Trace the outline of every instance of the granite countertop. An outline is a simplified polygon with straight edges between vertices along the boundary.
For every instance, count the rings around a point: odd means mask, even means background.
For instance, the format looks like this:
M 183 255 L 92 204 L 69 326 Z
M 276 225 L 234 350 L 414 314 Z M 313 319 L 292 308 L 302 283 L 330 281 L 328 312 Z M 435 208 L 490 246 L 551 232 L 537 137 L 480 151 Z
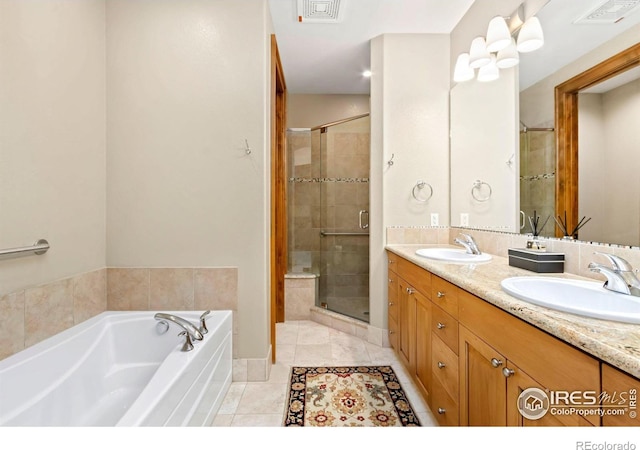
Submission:
M 490 262 L 471 264 L 456 264 L 437 261 L 418 256 L 415 252 L 419 248 L 442 247 L 444 245 L 387 245 L 386 249 L 473 294 L 511 314 L 628 373 L 640 378 L 640 325 L 588 318 L 535 305 L 518 299 L 503 291 L 500 284 L 503 279 L 516 276 L 548 276 L 586 280 L 586 278 L 566 273 L 540 274 L 510 266 L 507 258 L 493 255 Z

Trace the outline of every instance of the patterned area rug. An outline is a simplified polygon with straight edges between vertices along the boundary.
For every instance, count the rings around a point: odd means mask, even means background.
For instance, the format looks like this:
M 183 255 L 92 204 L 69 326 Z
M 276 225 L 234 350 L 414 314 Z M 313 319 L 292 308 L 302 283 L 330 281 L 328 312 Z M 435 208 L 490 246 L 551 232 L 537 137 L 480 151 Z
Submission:
M 371 426 L 421 426 L 391 366 L 352 366 L 350 367 L 293 367 L 291 374 L 284 426 L 318 426 L 329 427 L 354 426 L 358 427 Z

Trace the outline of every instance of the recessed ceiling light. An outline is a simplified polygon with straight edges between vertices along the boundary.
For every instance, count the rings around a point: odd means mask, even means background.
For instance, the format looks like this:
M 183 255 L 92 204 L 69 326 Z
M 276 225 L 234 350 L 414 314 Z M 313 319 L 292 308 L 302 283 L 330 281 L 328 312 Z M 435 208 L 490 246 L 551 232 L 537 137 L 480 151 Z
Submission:
M 370 70 L 365 70 L 362 74 L 362 76 L 367 77 L 371 77 L 372 73 Z

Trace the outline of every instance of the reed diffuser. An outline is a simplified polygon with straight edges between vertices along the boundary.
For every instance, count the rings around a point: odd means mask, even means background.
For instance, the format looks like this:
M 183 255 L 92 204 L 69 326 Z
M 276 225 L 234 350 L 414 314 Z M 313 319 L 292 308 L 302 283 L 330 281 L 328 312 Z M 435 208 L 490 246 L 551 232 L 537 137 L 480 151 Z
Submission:
M 578 238 L 578 231 L 592 219 L 584 216 L 582 218 L 574 228 L 569 232 L 566 212 L 565 210 L 564 217 L 564 222 L 559 214 L 556 220 L 556 217 L 553 218 L 560 229 L 564 234 L 563 239 L 574 240 Z
M 526 245 L 527 249 L 538 251 L 546 251 L 546 246 L 539 238 L 540 234 L 546 225 L 550 217 L 549 215 L 544 222 L 541 227 L 539 225 L 541 217 L 537 215 L 537 211 L 535 209 L 533 217 L 529 216 L 528 219 L 531 227 L 532 233 L 532 239 L 528 240 Z

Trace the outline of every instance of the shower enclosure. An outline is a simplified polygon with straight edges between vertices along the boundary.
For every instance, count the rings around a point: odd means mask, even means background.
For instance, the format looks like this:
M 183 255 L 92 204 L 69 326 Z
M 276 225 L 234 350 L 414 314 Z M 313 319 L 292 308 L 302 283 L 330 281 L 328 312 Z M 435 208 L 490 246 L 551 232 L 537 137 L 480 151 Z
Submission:
M 344 315 L 368 322 L 369 298 L 369 186 L 370 122 L 368 114 L 304 130 L 294 129 L 288 130 L 289 170 L 289 273 L 315 273 L 318 277 L 318 289 L 316 305 Z
M 553 217 L 555 213 L 555 184 L 556 156 L 554 128 L 529 128 L 521 121 L 520 138 L 520 185 L 521 233 L 531 233 L 531 227 L 526 217 L 534 217 L 534 212 L 541 217 L 540 226 L 551 215 L 550 219 L 541 234 L 545 236 L 553 235 L 555 224 Z

